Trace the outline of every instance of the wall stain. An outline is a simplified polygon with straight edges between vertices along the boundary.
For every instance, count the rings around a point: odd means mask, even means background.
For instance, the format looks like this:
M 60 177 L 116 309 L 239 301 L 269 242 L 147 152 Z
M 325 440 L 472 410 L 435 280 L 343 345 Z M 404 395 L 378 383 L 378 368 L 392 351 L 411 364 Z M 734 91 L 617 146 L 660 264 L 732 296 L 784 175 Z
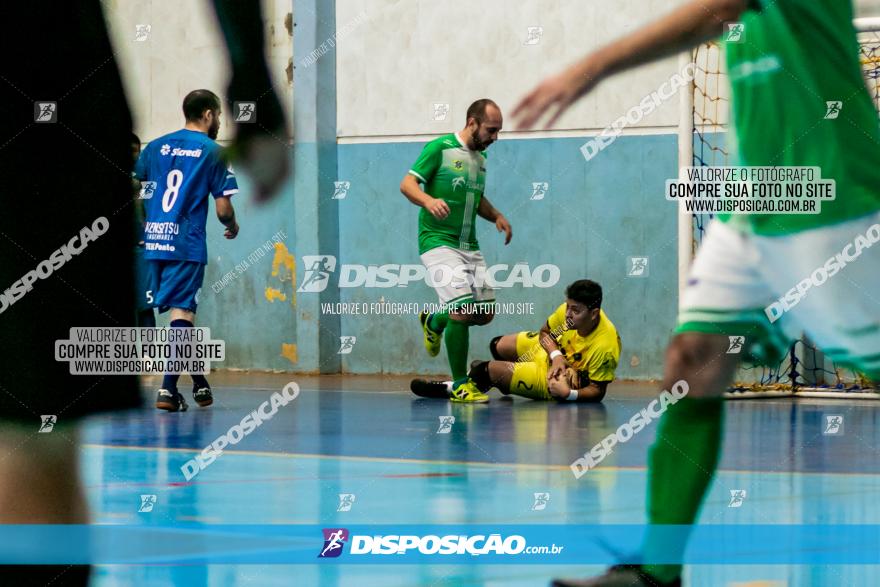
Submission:
M 296 343 L 282 343 L 280 356 L 288 359 L 291 363 L 296 364 L 298 361 L 298 351 Z
M 286 301 L 287 297 L 285 294 L 278 289 L 270 287 L 266 287 L 265 294 L 266 299 L 270 302 L 274 302 L 276 300 L 282 301 Z
M 296 306 L 296 296 L 295 292 L 296 276 L 296 268 L 295 257 L 288 250 L 284 243 L 279 242 L 274 245 L 275 252 L 273 258 L 271 276 L 277 277 L 281 283 L 289 282 L 291 285 L 291 305 Z M 266 297 L 271 301 L 269 290 L 274 288 L 267 288 L 266 293 Z M 274 299 L 286 300 L 286 297 L 280 297 L 274 294 Z M 275 291 L 280 294 L 281 290 L 277 288 Z

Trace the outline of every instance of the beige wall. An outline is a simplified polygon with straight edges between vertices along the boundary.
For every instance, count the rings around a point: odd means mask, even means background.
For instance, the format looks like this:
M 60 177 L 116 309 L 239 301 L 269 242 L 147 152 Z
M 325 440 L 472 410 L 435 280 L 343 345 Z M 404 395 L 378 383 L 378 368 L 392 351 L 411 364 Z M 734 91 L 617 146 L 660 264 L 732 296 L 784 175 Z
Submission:
M 368 21 L 338 41 L 338 135 L 355 140 L 370 137 L 396 138 L 450 132 L 463 126 L 466 106 L 478 97 L 494 98 L 506 113 L 539 81 L 590 51 L 683 4 L 682 0 L 527 0 L 355 0 L 337 0 L 337 28 L 365 13 Z M 677 71 L 677 59 L 671 58 L 607 81 L 570 110 L 556 126 L 561 130 L 596 132 L 610 124 Z M 671 99 L 632 128 L 639 132 L 674 132 L 679 120 L 677 99 Z M 880 0 L 856 0 L 857 16 L 880 15 Z M 539 44 L 524 45 L 528 26 L 544 27 Z M 449 103 L 450 112 L 445 121 L 433 121 L 433 103 Z
M 506 114 L 534 84 L 590 50 L 632 30 L 685 0 L 618 0 L 613 11 L 605 0 L 481 0 L 478 4 L 470 0 L 337 0 L 337 30 L 341 32 L 329 57 L 337 59 L 338 135 L 350 138 L 392 138 L 448 132 L 461 128 L 467 104 L 483 96 L 497 100 Z M 135 121 L 135 129 L 144 141 L 182 126 L 180 103 L 186 92 L 202 86 L 223 93 L 227 56 L 207 0 L 107 0 L 104 4 Z M 563 130 L 597 132 L 653 91 L 677 70 L 677 60 L 673 58 L 640 69 L 637 73 L 609 80 L 570 110 L 556 127 Z M 292 85 L 288 80 L 288 65 L 293 43 L 285 22 L 293 1 L 263 0 L 271 71 L 289 114 L 292 107 Z M 678 120 L 677 100 L 670 100 L 635 126 L 645 132 L 673 132 Z M 861 16 L 880 15 L 880 0 L 858 0 L 857 13 Z M 450 110 L 445 121 L 433 121 L 433 103 L 448 103 Z M 525 45 L 529 26 L 543 27 L 539 44 Z M 135 42 L 136 24 L 151 24 L 149 39 Z
M 337 7 L 337 28 L 365 12 L 368 22 L 339 40 L 337 62 L 339 135 L 345 137 L 427 134 L 452 131 L 463 126 L 465 109 L 474 99 L 492 97 L 507 112 L 539 80 L 595 48 L 631 30 L 674 5 L 682 4 L 682 0 L 618 0 L 613 11 L 605 0 L 556 0 L 551 2 L 496 0 L 482 0 L 476 4 L 470 0 L 339 0 Z M 677 70 L 675 57 L 644 68 L 636 75 L 610 80 L 571 110 L 557 127 L 563 129 L 601 129 L 653 91 Z M 677 104 L 667 104 L 642 122 L 647 126 L 674 126 L 677 122 Z M 450 103 L 450 112 L 445 122 L 432 121 L 433 103 Z M 544 28 L 539 44 L 525 44 L 530 25 Z
M 144 142 L 183 126 L 181 103 L 184 96 L 193 89 L 208 88 L 224 97 L 228 72 L 228 60 L 222 37 L 208 0 L 108 0 L 104 3 L 106 16 L 135 122 L 135 130 Z M 285 25 L 285 16 L 290 12 L 292 2 L 264 0 L 263 4 L 270 68 L 282 101 L 290 112 L 292 105 L 292 84 L 287 81 L 286 69 L 292 53 L 292 39 Z M 137 24 L 149 24 L 152 28 L 146 41 L 135 41 Z M 228 112 L 225 113 L 219 140 L 228 138 Z

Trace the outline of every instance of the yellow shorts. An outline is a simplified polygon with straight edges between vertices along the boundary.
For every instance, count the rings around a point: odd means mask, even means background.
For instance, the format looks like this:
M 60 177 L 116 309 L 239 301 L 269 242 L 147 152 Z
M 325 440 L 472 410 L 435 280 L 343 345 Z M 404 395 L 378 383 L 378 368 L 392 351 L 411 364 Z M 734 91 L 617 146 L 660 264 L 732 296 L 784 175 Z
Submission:
M 514 365 L 510 386 L 510 393 L 536 400 L 549 400 L 553 399 L 549 392 L 547 385 L 547 375 L 549 366 L 547 353 L 539 343 L 539 332 L 531 331 L 518 332 L 516 343 L 516 348 L 519 359 Z

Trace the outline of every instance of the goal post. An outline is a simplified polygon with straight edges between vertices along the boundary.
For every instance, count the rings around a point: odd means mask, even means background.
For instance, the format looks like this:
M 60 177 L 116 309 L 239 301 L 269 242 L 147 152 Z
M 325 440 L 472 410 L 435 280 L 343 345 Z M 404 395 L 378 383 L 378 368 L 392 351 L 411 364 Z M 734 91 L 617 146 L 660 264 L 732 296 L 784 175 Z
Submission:
M 729 88 L 722 47 L 714 41 L 679 56 L 679 71 L 692 64 L 695 76 L 689 85 L 681 90 L 679 103 L 678 152 L 679 174 L 684 167 L 730 165 L 727 141 L 729 114 Z M 759 368 L 741 367 L 729 397 L 766 397 L 782 395 L 819 395 L 823 397 L 848 396 L 858 392 L 859 397 L 880 397 L 869 388 L 870 383 L 861 374 L 838 367 L 805 338 L 793 344 L 786 357 L 778 366 Z M 876 107 L 880 111 L 880 17 L 854 19 L 859 42 L 859 55 L 868 88 Z M 684 292 L 689 268 L 712 214 L 688 214 L 680 202 L 678 213 L 678 277 L 679 297 Z
M 678 130 L 678 158 L 679 180 L 683 179 L 680 170 L 693 164 L 694 99 L 695 81 L 692 77 L 680 92 L 679 108 L 680 112 L 680 122 Z M 678 288 L 679 296 L 684 290 L 693 253 L 693 220 L 690 214 L 686 211 L 684 202 L 679 202 L 677 211 L 678 255 Z M 683 53 L 679 56 L 678 71 L 685 71 L 692 61 L 690 53 Z

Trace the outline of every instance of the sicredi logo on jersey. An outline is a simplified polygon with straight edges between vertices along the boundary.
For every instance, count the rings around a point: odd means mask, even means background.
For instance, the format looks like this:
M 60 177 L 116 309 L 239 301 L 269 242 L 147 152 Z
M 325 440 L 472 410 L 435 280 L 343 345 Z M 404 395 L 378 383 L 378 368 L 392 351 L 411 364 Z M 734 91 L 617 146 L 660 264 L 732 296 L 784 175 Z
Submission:
M 173 156 L 181 156 L 199 158 L 202 154 L 202 149 L 184 149 L 177 147 L 172 149 L 170 145 L 164 143 L 160 149 L 160 154 L 164 156 L 170 155 Z

